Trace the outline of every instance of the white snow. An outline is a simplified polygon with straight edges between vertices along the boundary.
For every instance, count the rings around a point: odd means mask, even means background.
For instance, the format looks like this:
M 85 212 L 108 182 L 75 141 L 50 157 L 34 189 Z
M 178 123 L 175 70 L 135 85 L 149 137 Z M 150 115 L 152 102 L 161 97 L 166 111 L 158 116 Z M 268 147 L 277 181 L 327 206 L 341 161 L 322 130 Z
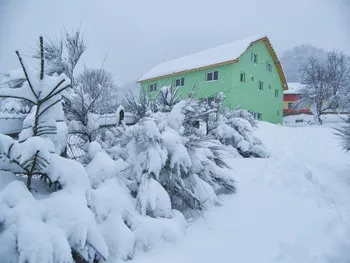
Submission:
M 314 124 L 314 115 L 308 114 L 299 114 L 297 115 L 293 115 L 287 116 L 283 118 L 283 121 L 285 125 L 294 126 L 303 126 L 307 123 L 310 124 Z M 337 123 L 344 122 L 348 115 L 344 114 L 325 114 L 320 116 L 323 122 L 328 123 Z
M 164 62 L 154 67 L 137 81 L 143 81 L 155 77 L 181 72 L 187 70 L 198 68 L 215 64 L 232 60 L 239 58 L 252 42 L 254 42 L 265 37 L 266 36 L 255 36 L 244 39 L 236 41 L 226 44 L 211 48 L 192 54 L 169 61 Z
M 300 94 L 300 90 L 303 88 L 303 84 L 302 84 L 298 82 L 289 82 L 287 83 L 288 87 L 288 90 L 286 90 L 285 89 L 284 94 Z
M 138 255 L 132 263 L 179 263 L 247 262 L 252 263 L 291 262 L 306 263 L 350 262 L 349 248 L 350 244 L 350 156 L 342 150 L 332 127 L 342 125 L 335 123 L 319 126 L 286 127 L 260 122 L 257 135 L 271 152 L 271 157 L 267 159 L 239 158 L 230 159 L 229 164 L 233 167 L 237 184 L 237 194 L 222 198 L 223 207 L 212 208 L 195 222 L 188 226 L 186 235 L 175 243 L 161 244 L 151 251 Z

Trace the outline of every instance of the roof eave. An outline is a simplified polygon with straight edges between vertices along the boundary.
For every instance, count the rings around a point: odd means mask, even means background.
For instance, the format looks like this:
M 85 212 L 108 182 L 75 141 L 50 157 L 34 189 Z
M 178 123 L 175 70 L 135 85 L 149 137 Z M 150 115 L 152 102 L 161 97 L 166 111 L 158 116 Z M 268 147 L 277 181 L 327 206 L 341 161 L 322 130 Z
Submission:
M 288 90 L 288 85 L 284 74 L 283 69 L 275 51 L 274 50 L 268 38 L 266 37 L 265 37 L 260 40 L 263 40 L 270 54 L 274 61 L 279 76 L 283 86 L 283 90 Z
M 193 69 L 176 72 L 169 74 L 159 76 L 151 78 L 143 79 L 137 81 L 137 83 L 141 83 L 149 81 L 152 81 L 165 78 L 179 75 L 197 71 L 211 68 L 224 65 L 231 64 L 235 63 L 239 61 L 238 57 L 237 59 L 231 60 L 226 61 L 209 65 L 197 68 L 193 68 Z

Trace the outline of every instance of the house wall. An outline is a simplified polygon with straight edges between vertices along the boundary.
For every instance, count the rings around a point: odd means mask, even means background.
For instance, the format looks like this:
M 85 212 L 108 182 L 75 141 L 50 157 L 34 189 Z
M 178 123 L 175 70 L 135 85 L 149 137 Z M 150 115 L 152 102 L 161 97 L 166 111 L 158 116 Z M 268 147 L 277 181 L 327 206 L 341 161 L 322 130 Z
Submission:
M 306 113 L 307 114 L 311 112 L 309 108 L 310 107 L 307 107 L 303 109 L 289 109 L 289 103 L 293 103 L 299 100 L 300 99 L 300 95 L 298 94 L 284 94 L 283 105 L 283 112 L 284 116 L 289 115 L 295 114 Z
M 263 42 L 257 42 L 251 46 L 243 53 L 238 62 L 210 68 L 173 76 L 152 81 L 146 81 L 141 83 L 141 91 L 153 98 L 154 98 L 162 86 L 172 85 L 176 79 L 185 77 L 185 85 L 178 88 L 184 98 L 194 88 L 196 98 L 212 97 L 216 96 L 220 91 L 224 91 L 226 95 L 226 105 L 233 109 L 239 107 L 254 112 L 262 114 L 262 120 L 274 123 L 282 123 L 283 113 L 283 87 L 275 65 L 266 46 Z M 219 71 L 219 79 L 216 81 L 206 82 L 206 72 Z M 258 55 L 258 63 L 254 64 L 251 60 L 251 54 L 252 52 Z M 157 82 L 157 91 L 149 92 L 149 85 Z M 240 82 L 240 73 L 245 72 L 245 83 Z M 266 70 L 266 65 L 267 60 L 272 66 L 272 72 Z M 263 91 L 259 90 L 259 81 L 263 81 Z M 275 97 L 275 90 L 278 90 L 278 97 Z
M 180 79 L 184 77 L 185 81 L 184 86 L 178 88 L 182 98 L 186 97 L 190 91 L 194 89 L 196 98 L 215 97 L 219 92 L 231 87 L 232 85 L 232 64 L 227 64 L 220 66 L 214 67 L 207 69 L 181 74 L 166 78 L 162 78 L 157 80 L 152 81 L 148 81 L 141 83 L 141 88 L 143 93 L 148 94 L 151 98 L 155 97 L 159 91 L 161 87 L 166 86 L 170 86 L 171 84 L 175 84 L 176 79 Z M 214 71 L 219 71 L 219 77 L 217 81 L 206 82 L 206 73 Z M 157 91 L 150 92 L 149 89 L 150 84 L 157 84 Z
M 262 120 L 274 123 L 282 123 L 283 113 L 283 86 L 275 65 L 266 46 L 263 42 L 258 42 L 248 48 L 246 52 L 239 58 L 239 62 L 233 64 L 232 75 L 232 87 L 227 93 L 227 103 L 232 108 L 241 107 L 250 111 L 255 112 L 262 113 Z M 251 53 L 258 54 L 258 64 L 251 63 Z M 240 83 L 240 72 L 244 72 L 246 76 L 246 83 Z M 272 72 L 266 70 L 266 62 L 269 62 L 272 66 Z M 259 81 L 263 81 L 263 91 L 259 90 Z M 278 90 L 278 97 L 275 97 L 275 90 Z

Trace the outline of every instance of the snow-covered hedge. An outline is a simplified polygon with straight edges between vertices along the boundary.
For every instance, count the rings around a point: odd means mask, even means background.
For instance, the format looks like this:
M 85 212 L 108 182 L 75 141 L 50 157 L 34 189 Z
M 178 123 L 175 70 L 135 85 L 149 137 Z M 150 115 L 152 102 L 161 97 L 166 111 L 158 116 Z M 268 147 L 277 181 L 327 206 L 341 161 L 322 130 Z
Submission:
M 179 93 L 171 87 L 163 87 L 156 105 L 147 99 L 143 103 L 131 100 L 128 109 L 134 109 L 138 120 L 135 125 L 125 126 L 122 120 L 119 126 L 112 128 L 95 129 L 96 119 L 94 115 L 86 114 L 86 123 L 72 120 L 68 129 L 62 106 L 62 93 L 73 83 L 64 75 L 50 72 L 50 76 L 44 72 L 45 60 L 42 54 L 39 71 L 25 66 L 17 52 L 25 78 L 16 88 L 0 88 L 0 98 L 25 102 L 30 109 L 18 141 L 0 133 L 0 175 L 9 179 L 0 184 L 0 257 L 3 262 L 44 263 L 97 262 L 114 262 L 131 259 L 137 251 L 150 249 L 162 241 L 175 241 L 183 234 L 186 224 L 185 216 L 190 216 L 192 211 L 205 209 L 221 204 L 219 195 L 235 193 L 235 185 L 232 168 L 225 160 L 244 157 L 266 156 L 263 146 L 253 135 L 255 122 L 246 111 L 221 113 L 219 108 L 221 97 L 211 104 L 206 101 L 197 101 L 191 97 L 179 101 Z M 64 157 L 68 130 L 84 134 L 88 137 L 83 156 L 76 161 Z M 41 39 L 41 51 L 43 54 L 43 44 Z

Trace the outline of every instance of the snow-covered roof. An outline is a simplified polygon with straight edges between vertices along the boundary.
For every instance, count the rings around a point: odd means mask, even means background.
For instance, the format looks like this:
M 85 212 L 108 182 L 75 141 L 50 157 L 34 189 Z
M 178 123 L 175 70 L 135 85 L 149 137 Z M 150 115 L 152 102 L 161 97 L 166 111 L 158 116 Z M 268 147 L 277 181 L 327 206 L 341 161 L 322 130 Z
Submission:
M 288 82 L 288 90 L 286 90 L 285 89 L 284 94 L 298 94 L 300 93 L 300 89 L 304 86 L 301 83 L 297 82 Z
M 245 51 L 251 43 L 257 41 L 266 37 L 267 36 L 254 36 L 245 39 L 222 45 L 185 56 L 169 61 L 164 62 L 154 67 L 147 73 L 138 80 L 138 82 L 166 75 L 173 74 L 189 70 L 231 61 L 232 61 L 240 57 Z

